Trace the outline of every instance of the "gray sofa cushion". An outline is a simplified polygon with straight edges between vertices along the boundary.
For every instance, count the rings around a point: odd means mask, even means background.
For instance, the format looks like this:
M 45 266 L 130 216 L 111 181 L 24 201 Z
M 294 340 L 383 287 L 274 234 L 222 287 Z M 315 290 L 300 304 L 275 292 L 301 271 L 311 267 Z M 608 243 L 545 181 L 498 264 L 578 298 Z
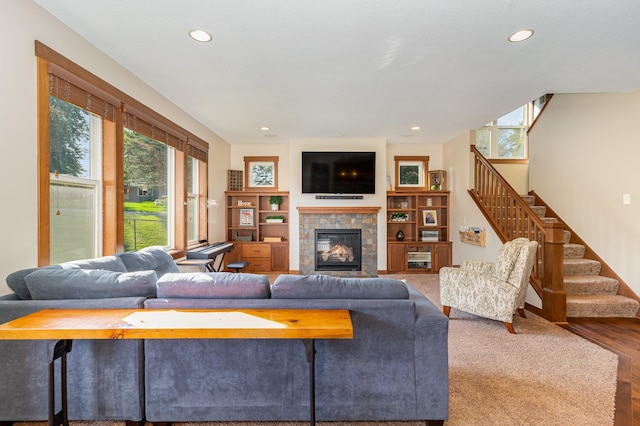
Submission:
M 55 268 L 59 267 L 63 269 L 70 269 L 72 268 L 77 269 L 104 270 L 116 272 L 127 272 L 126 266 L 119 257 L 111 255 L 113 256 L 106 256 L 90 259 L 78 260 L 66 262 L 56 265 L 48 266 L 45 268 Z
M 78 269 L 107 270 L 117 272 L 127 272 L 125 265 L 120 258 L 113 256 L 104 256 L 99 258 L 71 261 L 59 264 L 46 266 L 39 268 L 30 268 L 19 270 L 8 275 L 6 281 L 9 288 L 13 290 L 20 299 L 29 300 L 32 298 L 25 281 L 25 277 L 35 271 L 42 269 Z
M 26 300 L 31 300 L 31 295 L 26 285 L 25 278 L 26 276 L 39 269 L 40 268 L 28 268 L 13 272 L 6 277 L 6 282 L 9 288 L 14 291 L 17 296 L 21 299 Z
M 40 268 L 25 277 L 26 285 L 33 299 L 95 299 L 125 297 L 155 297 L 157 277 L 155 271 L 117 272 L 102 270 L 80 269 L 64 269 Z
M 271 298 L 276 299 L 408 299 L 409 295 L 406 285 L 402 281 L 384 278 L 339 278 L 326 275 L 280 275 L 275 281 L 271 289 Z
M 270 297 L 270 283 L 268 277 L 264 275 L 241 273 L 216 272 L 212 273 L 167 273 L 157 281 L 157 298 L 206 298 L 229 299 L 261 299 Z
M 156 271 L 158 278 L 169 272 L 179 272 L 180 270 L 170 254 L 162 247 L 158 246 L 151 246 L 135 252 L 128 252 L 116 254 L 123 262 L 128 272 L 151 270 Z

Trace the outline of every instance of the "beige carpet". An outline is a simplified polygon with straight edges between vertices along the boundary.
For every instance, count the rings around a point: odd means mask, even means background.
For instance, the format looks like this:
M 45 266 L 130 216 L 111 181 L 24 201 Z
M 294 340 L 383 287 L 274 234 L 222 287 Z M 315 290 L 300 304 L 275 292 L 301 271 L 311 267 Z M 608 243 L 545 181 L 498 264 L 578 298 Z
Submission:
M 518 335 L 510 335 L 502 323 L 483 319 L 452 309 L 449 336 L 450 388 L 450 417 L 445 426 L 531 425 L 543 426 L 589 425 L 600 426 L 613 424 L 617 367 L 616 355 L 528 312 L 525 320 L 516 315 L 513 323 Z M 439 306 L 438 275 L 393 275 L 394 278 L 405 279 Z M 183 426 L 280 426 L 300 426 L 306 424 L 298 422 L 276 423 L 217 423 L 190 423 Z M 331 426 L 416 426 L 425 424 L 420 422 L 336 423 Z M 71 422 L 77 426 L 120 426 L 123 422 Z M 41 425 L 44 423 L 20 423 L 24 426 Z
M 452 309 L 449 332 L 450 392 L 450 418 L 446 425 L 612 425 L 614 412 L 618 356 L 528 312 L 526 320 L 517 316 L 513 320 L 517 335 L 509 335 L 503 323 L 484 319 Z M 439 291 L 437 275 L 396 275 L 395 278 L 404 278 L 439 307 Z

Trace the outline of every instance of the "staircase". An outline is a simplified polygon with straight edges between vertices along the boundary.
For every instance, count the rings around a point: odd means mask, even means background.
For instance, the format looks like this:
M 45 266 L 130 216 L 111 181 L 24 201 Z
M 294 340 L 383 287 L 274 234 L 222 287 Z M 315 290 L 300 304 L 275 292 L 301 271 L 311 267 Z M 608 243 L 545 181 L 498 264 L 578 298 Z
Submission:
M 640 304 L 637 300 L 617 294 L 620 284 L 616 279 L 601 275 L 602 264 L 597 260 L 583 258 L 585 254 L 585 246 L 581 244 L 571 243 L 571 232 L 564 229 L 563 262 L 564 271 L 563 280 L 563 286 L 566 293 L 566 317 L 622 317 L 631 318 L 636 317 Z M 529 204 L 534 212 L 545 222 L 557 222 L 556 217 L 545 217 L 547 207 L 534 205 L 535 197 L 531 195 L 525 195 L 521 198 Z

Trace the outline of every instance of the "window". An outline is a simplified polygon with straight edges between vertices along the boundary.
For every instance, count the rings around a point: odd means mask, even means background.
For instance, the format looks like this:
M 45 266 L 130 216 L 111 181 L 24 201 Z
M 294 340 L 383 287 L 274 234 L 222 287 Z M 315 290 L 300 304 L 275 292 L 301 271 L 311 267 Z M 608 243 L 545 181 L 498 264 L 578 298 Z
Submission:
M 198 188 L 199 180 L 198 161 L 194 158 L 188 155 L 187 164 L 187 177 L 188 181 L 187 186 L 187 240 L 188 244 L 193 244 L 197 242 L 199 238 L 199 234 L 198 230 L 199 226 L 199 214 L 198 207 L 199 195 Z
M 527 136 L 527 131 L 533 119 L 533 103 L 529 103 L 487 124 L 476 131 L 476 147 L 486 158 L 497 159 L 525 159 L 528 157 Z
M 49 250 L 51 262 L 58 263 L 70 260 L 95 257 L 101 254 L 100 234 L 101 174 L 102 118 L 94 115 L 83 109 L 53 96 L 49 96 L 49 116 L 50 142 L 49 151 L 50 245 Z
M 170 172 L 173 168 L 173 150 L 166 145 L 125 127 L 124 150 L 124 183 L 125 187 L 124 206 L 124 251 L 134 251 L 146 247 L 156 245 L 167 247 L 172 247 L 172 221 L 173 192 L 171 188 Z
M 36 41 L 38 100 L 38 183 L 38 266 L 138 249 L 150 245 L 161 245 L 180 254 L 186 250 L 188 243 L 207 235 L 206 209 L 208 144 L 204 141 L 40 43 Z

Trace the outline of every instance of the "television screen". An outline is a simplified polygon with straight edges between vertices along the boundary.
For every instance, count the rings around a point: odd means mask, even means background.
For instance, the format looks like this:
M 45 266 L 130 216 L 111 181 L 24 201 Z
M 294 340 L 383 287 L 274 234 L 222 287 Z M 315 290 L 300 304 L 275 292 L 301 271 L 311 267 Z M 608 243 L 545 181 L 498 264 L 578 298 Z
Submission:
M 376 152 L 302 152 L 302 193 L 351 194 L 375 194 L 375 174 Z

